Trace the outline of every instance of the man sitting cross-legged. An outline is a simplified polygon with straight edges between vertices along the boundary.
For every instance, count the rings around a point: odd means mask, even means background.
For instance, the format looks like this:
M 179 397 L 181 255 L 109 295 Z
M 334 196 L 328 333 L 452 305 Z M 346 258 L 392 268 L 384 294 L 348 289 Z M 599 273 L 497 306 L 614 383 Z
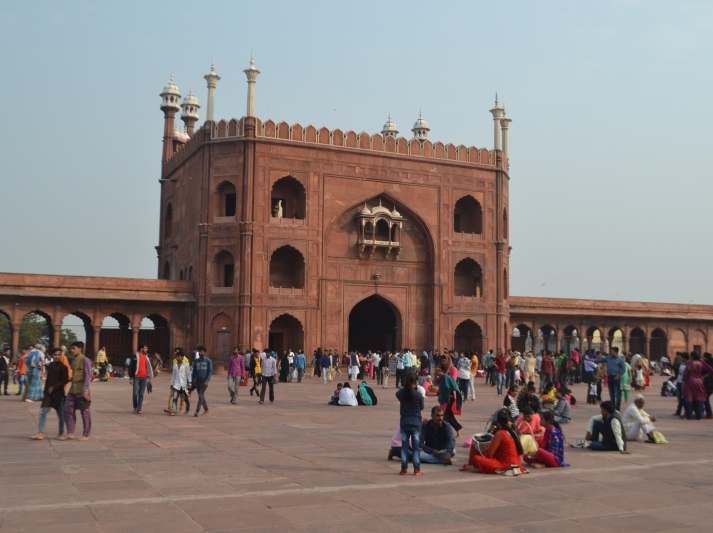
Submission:
M 446 465 L 452 465 L 451 458 L 456 455 L 455 448 L 455 439 L 453 429 L 448 423 L 444 421 L 444 410 L 439 406 L 434 406 L 431 411 L 431 420 L 422 426 L 420 451 L 421 461 L 429 463 L 438 463 Z

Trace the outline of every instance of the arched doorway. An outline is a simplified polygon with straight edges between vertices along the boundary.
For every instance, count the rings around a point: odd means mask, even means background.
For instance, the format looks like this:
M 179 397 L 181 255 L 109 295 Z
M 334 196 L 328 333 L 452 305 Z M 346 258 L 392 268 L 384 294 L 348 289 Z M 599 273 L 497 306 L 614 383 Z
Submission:
M 298 319 L 288 314 L 283 314 L 273 320 L 269 329 L 269 347 L 279 356 L 285 351 L 289 349 L 295 352 L 303 348 L 304 338 L 304 333 L 302 325 Z
M 469 350 L 475 353 L 482 354 L 483 352 L 483 341 L 482 328 L 472 320 L 468 319 L 459 324 L 455 329 L 454 338 L 453 349 L 460 353 L 465 350 Z
M 349 318 L 348 349 L 362 351 L 371 350 L 387 350 L 394 351 L 398 345 L 400 349 L 401 319 L 400 314 L 394 306 L 378 295 L 373 295 L 356 304 L 350 312 Z
M 170 362 L 170 333 L 167 319 L 159 314 L 154 313 L 143 318 L 140 330 L 138 336 L 139 345 L 146 344 L 150 354 L 158 353 L 164 362 Z

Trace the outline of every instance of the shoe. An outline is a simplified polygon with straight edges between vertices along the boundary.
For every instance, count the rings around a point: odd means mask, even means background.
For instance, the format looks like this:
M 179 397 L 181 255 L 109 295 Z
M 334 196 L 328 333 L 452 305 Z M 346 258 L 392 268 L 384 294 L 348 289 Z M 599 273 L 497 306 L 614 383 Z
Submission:
M 570 442 L 570 447 L 577 448 L 585 448 L 585 441 L 582 439 L 575 439 L 571 444 Z
M 416 476 L 423 475 L 423 472 L 419 469 L 415 469 L 414 471 L 414 475 Z
M 168 409 L 164 409 L 164 412 L 170 414 L 172 413 L 172 411 Z
M 198 417 L 200 415 L 198 413 L 194 413 L 194 417 Z
M 265 403 L 263 401 L 259 401 L 259 404 L 263 405 Z
M 249 391 L 252 397 L 253 395 L 253 389 L 249 389 L 251 390 Z
M 19 395 L 23 394 L 19 392 L 14 395 Z
M 401 475 L 406 475 L 408 474 L 408 470 L 406 469 L 401 469 L 400 474 Z
M 388 453 L 388 454 L 387 460 L 391 461 L 394 456 L 393 451 L 390 449 Z
M 705 416 L 704 418 L 705 420 L 709 420 L 713 419 L 713 416 Z

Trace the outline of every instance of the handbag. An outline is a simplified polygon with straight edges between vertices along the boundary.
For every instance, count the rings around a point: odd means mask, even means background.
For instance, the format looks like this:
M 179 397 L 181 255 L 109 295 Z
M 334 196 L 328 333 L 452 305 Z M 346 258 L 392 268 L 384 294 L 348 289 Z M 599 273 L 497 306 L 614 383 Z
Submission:
M 662 433 L 657 430 L 653 430 L 655 431 L 652 431 L 652 436 L 656 444 L 668 444 L 668 442 L 665 438 Z

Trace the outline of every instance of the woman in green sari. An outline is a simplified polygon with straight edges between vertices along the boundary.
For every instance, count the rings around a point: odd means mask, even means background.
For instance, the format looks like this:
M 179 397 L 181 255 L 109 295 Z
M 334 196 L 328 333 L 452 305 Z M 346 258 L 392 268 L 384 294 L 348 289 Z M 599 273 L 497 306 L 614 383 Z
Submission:
M 626 370 L 624 374 L 620 377 L 620 384 L 621 396 L 624 402 L 628 403 L 629 399 L 631 384 L 631 377 L 632 371 L 631 367 L 629 363 L 629 357 L 625 361 Z

